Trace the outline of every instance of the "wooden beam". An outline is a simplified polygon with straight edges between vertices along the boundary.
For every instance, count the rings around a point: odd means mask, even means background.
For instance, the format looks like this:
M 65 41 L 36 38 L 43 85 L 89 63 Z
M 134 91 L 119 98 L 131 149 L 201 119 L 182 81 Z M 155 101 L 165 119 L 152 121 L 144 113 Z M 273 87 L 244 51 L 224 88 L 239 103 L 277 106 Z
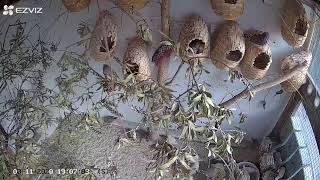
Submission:
M 171 3 L 170 0 L 162 0 L 161 3 L 161 29 L 162 33 L 163 33 L 169 37 L 170 37 L 170 7 Z M 162 39 L 162 40 L 166 40 L 163 36 Z
M 275 137 L 279 137 L 281 131 L 285 125 L 287 121 L 289 121 L 291 117 L 295 111 L 297 107 L 297 106 L 301 101 L 300 102 L 301 98 L 299 92 L 294 92 L 290 97 L 285 107 L 285 108 L 282 113 L 273 130 L 271 134 L 271 136 Z
M 274 86 L 278 85 L 294 76 L 295 74 L 299 73 L 306 67 L 306 63 L 302 63 L 304 64 L 300 64 L 295 67 L 291 69 L 291 71 L 273 80 L 259 84 L 249 89 L 248 88 L 244 90 L 238 94 L 234 96 L 228 100 L 218 105 L 221 107 L 229 108 L 233 105 L 240 100 L 256 94 L 256 93 L 270 88 Z

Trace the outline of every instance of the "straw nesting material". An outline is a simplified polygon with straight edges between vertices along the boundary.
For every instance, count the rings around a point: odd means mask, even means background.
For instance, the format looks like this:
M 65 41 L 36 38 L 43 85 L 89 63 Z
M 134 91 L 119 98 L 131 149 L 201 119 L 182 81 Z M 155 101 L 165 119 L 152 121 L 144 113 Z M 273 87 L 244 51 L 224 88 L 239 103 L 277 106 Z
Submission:
M 287 0 L 284 6 L 282 15 L 281 30 L 282 36 L 285 41 L 291 46 L 295 48 L 301 47 L 304 43 L 307 37 L 309 28 L 310 27 L 309 22 L 307 18 L 305 10 L 301 2 L 299 2 L 296 0 Z
M 101 61 L 104 62 L 108 60 L 113 56 L 115 49 L 117 45 L 117 26 L 114 22 L 113 18 L 109 12 L 105 10 L 101 12 L 95 26 L 90 42 L 89 48 L 91 57 L 97 61 Z
M 213 62 L 217 68 L 225 70 L 233 69 L 237 67 L 241 61 L 244 55 L 245 51 L 245 41 L 244 37 L 243 32 L 240 28 L 237 22 L 231 21 L 226 21 L 218 28 L 214 42 L 212 43 L 211 56 Z
M 90 5 L 90 1 L 92 0 L 62 0 L 63 3 L 66 8 L 67 9 L 72 12 L 78 12 L 86 8 Z
M 312 54 L 309 52 L 302 50 L 300 50 L 286 57 L 282 60 L 281 69 L 282 74 L 285 74 L 289 72 L 295 67 L 300 64 L 306 63 L 307 66 L 301 71 L 288 80 L 282 83 L 281 84 L 282 89 L 287 92 L 294 92 L 298 90 L 306 81 L 306 77 L 308 69 L 311 63 L 312 58 Z
M 243 15 L 244 11 L 245 4 L 245 0 L 211 0 L 212 7 L 214 11 L 217 15 L 221 16 L 226 20 L 237 20 Z
M 133 73 L 138 81 L 143 81 L 148 79 L 151 77 L 151 73 L 148 54 L 147 51 L 147 45 L 145 41 L 139 37 L 134 37 L 129 43 L 123 59 L 123 67 L 124 75 L 126 76 Z
M 208 27 L 205 21 L 199 16 L 190 16 L 187 21 L 182 28 L 179 39 L 180 45 L 180 54 L 183 60 L 189 63 L 193 61 L 200 60 L 202 60 L 209 56 L 210 38 Z

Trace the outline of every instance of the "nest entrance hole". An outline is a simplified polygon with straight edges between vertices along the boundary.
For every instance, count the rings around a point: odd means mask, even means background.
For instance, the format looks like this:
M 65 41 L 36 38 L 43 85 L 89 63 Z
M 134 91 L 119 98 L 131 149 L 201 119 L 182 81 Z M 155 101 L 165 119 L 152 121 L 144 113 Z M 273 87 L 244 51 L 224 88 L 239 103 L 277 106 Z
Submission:
M 254 67 L 259 68 L 257 69 L 265 70 L 268 66 L 270 62 L 270 57 L 269 55 L 265 53 L 263 53 L 259 54 L 255 59 L 254 62 L 253 66 L 254 64 Z
M 192 48 L 187 51 L 191 54 L 199 54 L 203 53 L 205 47 L 205 43 L 202 40 L 198 39 L 194 39 L 196 40 L 192 40 L 189 44 L 189 47 Z
M 229 51 L 229 52 L 226 57 L 228 60 L 236 62 L 240 61 L 242 57 L 242 52 L 240 50 L 237 50 L 233 51 Z
M 132 74 L 137 75 L 139 72 L 139 65 L 137 63 L 127 62 L 126 65 L 125 73 L 128 75 L 128 74 Z
M 107 50 L 110 51 L 114 48 L 115 42 L 113 39 L 115 39 L 111 36 L 113 35 L 109 35 L 107 38 L 107 44 L 105 38 L 101 39 L 100 53 L 101 52 L 107 52 Z
M 259 45 L 263 45 L 267 44 L 269 37 L 269 33 L 267 32 L 263 32 L 261 33 L 257 33 L 252 35 L 249 40 L 254 43 Z
M 303 36 L 305 36 L 308 28 L 308 22 L 303 19 L 299 18 L 296 23 L 295 32 L 297 34 Z
M 236 4 L 238 0 L 225 0 L 225 3 L 230 4 Z

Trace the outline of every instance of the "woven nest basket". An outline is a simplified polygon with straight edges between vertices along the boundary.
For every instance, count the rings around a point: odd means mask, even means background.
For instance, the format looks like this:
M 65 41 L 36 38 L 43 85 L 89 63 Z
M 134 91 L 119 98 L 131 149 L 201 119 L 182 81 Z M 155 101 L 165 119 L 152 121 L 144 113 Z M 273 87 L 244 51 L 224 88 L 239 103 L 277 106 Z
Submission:
M 240 18 L 243 14 L 244 12 L 245 0 L 211 0 L 212 7 L 215 13 L 220 16 L 227 20 L 236 20 Z
M 241 72 L 244 77 L 248 79 L 254 80 L 258 80 L 264 78 L 266 74 L 269 69 L 272 62 L 271 52 L 271 48 L 269 47 L 268 43 L 264 42 L 258 42 L 259 40 L 261 41 L 265 41 L 265 35 L 266 33 L 260 31 L 256 31 L 250 38 L 246 38 L 246 49 L 245 54 L 242 61 L 241 62 L 240 66 Z
M 116 0 L 117 5 L 128 13 L 133 14 L 135 12 L 140 10 L 144 8 L 148 2 L 148 0 Z
M 281 30 L 282 35 L 284 40 L 291 46 L 295 48 L 301 47 L 304 43 L 307 37 L 309 28 L 310 27 L 304 8 L 302 4 L 296 0 L 287 0 L 285 4 L 282 17 Z
M 242 59 L 244 55 L 245 51 L 245 41 L 243 33 L 239 26 L 236 22 L 232 21 L 226 21 L 219 29 L 212 45 L 211 55 L 213 63 L 217 68 L 227 70 L 231 68 L 232 69 L 238 66 Z
M 117 43 L 117 26 L 114 22 L 111 15 L 107 10 L 101 12 L 95 26 L 90 42 L 89 48 L 91 57 L 95 59 L 96 61 L 100 61 L 104 62 L 112 57 L 113 54 L 115 50 Z
M 289 72 L 296 66 L 299 64 L 303 64 L 304 62 L 308 63 L 306 67 L 291 78 L 288 80 L 282 83 L 281 84 L 282 89 L 287 92 L 294 92 L 298 90 L 306 81 L 306 75 L 312 59 L 312 55 L 310 52 L 304 51 L 298 51 L 288 56 L 282 60 L 281 69 L 282 74 L 285 74 Z
M 199 16 L 191 16 L 184 25 L 180 34 L 179 40 L 180 44 L 180 52 L 181 56 L 184 61 L 189 62 L 197 59 L 202 60 L 209 56 L 210 38 L 208 27 L 205 21 Z
M 147 45 L 144 40 L 139 37 L 134 37 L 129 43 L 123 59 L 124 63 L 123 64 L 123 71 L 125 76 L 126 76 L 133 73 L 138 81 L 143 81 L 148 79 L 151 77 L 151 73 L 148 54 L 147 53 Z
M 63 3 L 66 8 L 67 9 L 72 12 L 78 12 L 86 8 L 90 5 L 90 1 L 92 0 L 62 0 Z

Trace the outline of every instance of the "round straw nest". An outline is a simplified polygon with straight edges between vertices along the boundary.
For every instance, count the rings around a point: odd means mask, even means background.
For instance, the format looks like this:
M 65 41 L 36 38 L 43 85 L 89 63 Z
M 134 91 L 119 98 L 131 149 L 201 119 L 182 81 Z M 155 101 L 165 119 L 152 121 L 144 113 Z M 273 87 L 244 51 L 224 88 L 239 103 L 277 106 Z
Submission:
M 117 43 L 117 27 L 108 11 L 107 12 L 106 10 L 101 12 L 95 26 L 90 42 L 89 48 L 91 57 L 98 61 L 103 61 L 103 62 L 111 58 L 115 50 Z
M 282 18 L 281 28 L 281 32 L 284 40 L 291 46 L 295 48 L 301 47 L 304 43 L 307 37 L 309 28 L 310 27 L 304 8 L 302 4 L 296 0 L 287 0 L 285 6 Z
M 90 5 L 90 1 L 92 0 L 64 0 L 62 1 L 64 5 L 66 8 L 67 9 L 72 12 L 78 12 L 86 8 Z
M 199 16 L 191 16 L 184 25 L 180 34 L 180 53 L 183 60 L 189 62 L 196 60 L 202 60 L 209 56 L 210 38 L 210 37 L 207 25 L 205 21 Z
M 144 40 L 139 37 L 134 37 L 129 43 L 126 51 L 124 57 L 123 67 L 124 75 L 126 76 L 133 73 L 138 81 L 143 81 L 149 79 L 151 76 L 151 72 L 149 62 L 149 58 L 147 52 L 147 45 Z
M 245 0 L 211 0 L 212 7 L 215 13 L 220 16 L 227 20 L 236 20 L 240 18 L 243 14 L 244 12 Z
M 299 64 L 307 63 L 307 66 L 301 71 L 288 80 L 282 83 L 281 84 L 282 89 L 287 92 L 294 92 L 298 90 L 306 81 L 306 75 L 312 59 L 312 55 L 310 52 L 302 51 L 298 51 L 288 56 L 282 60 L 281 68 L 282 74 L 284 74 L 288 73 L 295 67 Z
M 128 13 L 132 14 L 137 11 L 139 11 L 139 10 L 144 8 L 148 2 L 148 0 L 116 0 L 117 5 L 122 9 L 126 11 Z
M 242 31 L 237 23 L 233 21 L 226 21 L 219 29 L 215 38 L 214 42 L 212 46 L 211 55 L 213 62 L 217 68 L 227 70 L 231 68 L 232 69 L 238 66 L 244 55 L 245 51 L 245 40 Z
M 271 51 L 271 49 L 267 43 L 269 35 L 268 33 L 260 31 L 255 31 L 246 38 L 246 49 L 245 54 L 242 61 L 241 62 L 240 66 L 242 75 L 246 78 L 249 79 L 254 80 L 258 80 L 264 78 L 266 74 L 269 69 L 272 62 Z

